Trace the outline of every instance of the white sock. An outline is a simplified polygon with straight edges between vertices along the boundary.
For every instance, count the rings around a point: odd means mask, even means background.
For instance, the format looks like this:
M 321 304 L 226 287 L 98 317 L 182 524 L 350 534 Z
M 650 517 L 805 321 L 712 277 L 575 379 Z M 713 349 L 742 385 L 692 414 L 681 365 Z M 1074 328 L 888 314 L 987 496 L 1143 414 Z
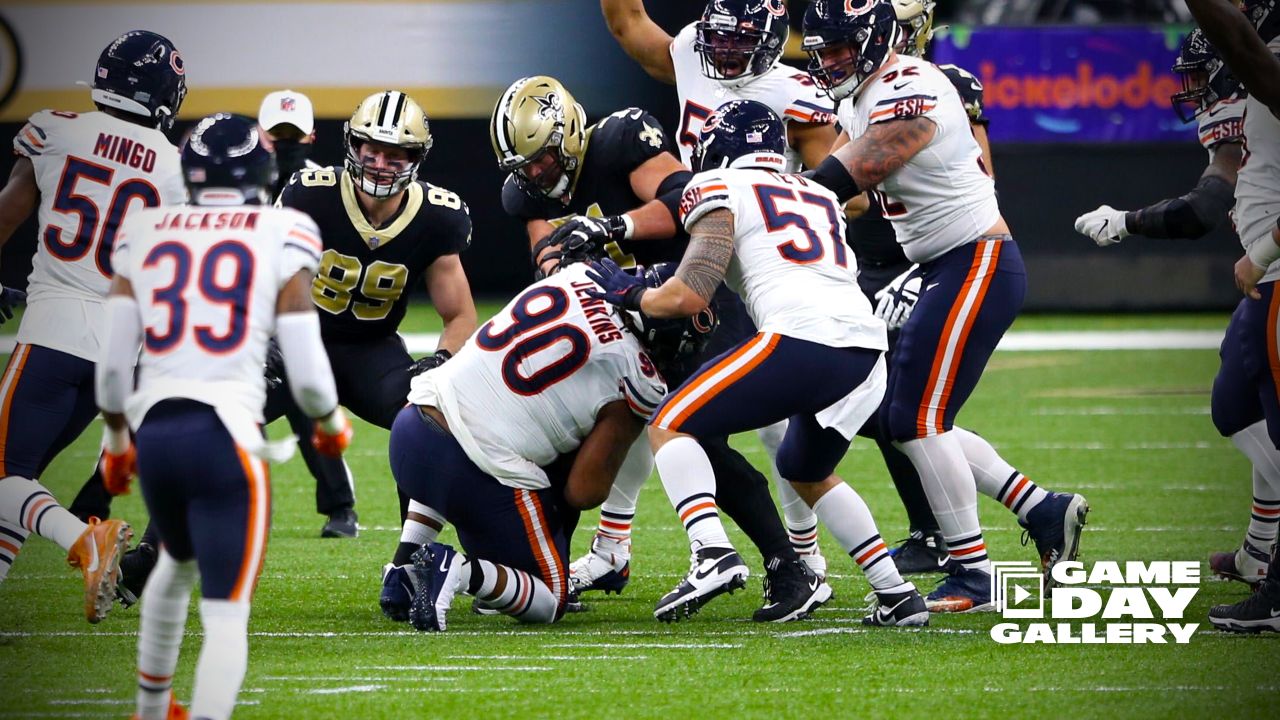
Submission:
M 1264 553 L 1268 553 L 1277 536 L 1277 524 L 1280 520 L 1280 452 L 1271 443 L 1263 420 L 1231 436 L 1232 441 L 1249 459 L 1253 466 L 1252 480 L 1253 498 L 1251 516 L 1245 541 Z
M 770 468 L 789 539 L 796 553 L 801 556 L 814 555 L 822 555 L 817 542 L 818 534 L 818 519 L 812 508 L 799 497 L 789 482 L 783 478 L 777 468 L 776 457 L 788 425 L 786 420 L 758 430 L 757 434 L 770 458 Z
M 438 512 L 430 507 L 411 499 L 408 506 L 408 513 L 417 514 L 427 518 L 433 522 L 436 527 L 407 517 L 403 525 L 400 539 L 400 543 L 409 543 L 419 546 L 430 544 L 435 541 L 446 522 L 445 518 Z
M 3 582 L 29 534 L 27 530 L 16 524 L 0 520 L 0 582 Z
M 602 505 L 597 531 L 596 540 L 605 551 L 629 555 L 632 527 L 640 491 L 652 472 L 654 464 L 653 455 L 649 448 L 647 438 L 642 435 L 631 447 L 617 475 L 608 497 Z
M 1005 461 L 985 439 L 975 433 L 956 426 L 951 432 L 956 436 L 974 477 L 978 491 L 1000 502 L 1016 514 L 1021 521 L 1027 521 L 1027 513 L 1047 497 L 1048 493 Z
M 0 520 L 15 524 L 29 532 L 33 532 L 56 543 L 68 552 L 88 526 L 63 508 L 46 488 L 32 480 L 16 476 L 11 476 L 0 480 Z
M 522 571 L 485 560 L 470 561 L 470 573 L 481 573 L 474 596 L 486 606 L 526 623 L 554 623 L 558 609 L 558 603 L 552 590 L 540 579 Z M 471 580 L 475 575 L 468 575 L 463 584 L 476 584 Z M 500 580 L 503 589 L 497 590 Z
M 990 563 L 987 556 L 977 512 L 977 496 L 974 478 L 959 442 L 953 431 L 900 443 L 899 447 L 911 460 L 921 478 L 925 492 L 951 554 L 967 569 L 990 573 Z
M 196 670 L 195 684 L 190 715 L 196 719 L 222 720 L 231 716 L 247 668 L 248 654 L 247 628 L 250 610 L 249 603 L 206 599 L 201 601 L 200 608 L 204 639 Z
M 179 563 L 161 547 L 157 562 L 148 580 L 141 598 L 138 646 L 138 668 L 137 715 L 143 720 L 166 720 L 171 694 L 172 678 L 177 664 L 187 618 L 191 592 L 197 578 L 197 567 L 194 561 Z
M 905 584 L 889 554 L 868 507 L 855 490 L 846 483 L 840 482 L 818 499 L 813 508 L 817 516 L 836 539 L 839 544 L 855 561 L 862 570 L 872 588 L 878 591 L 897 591 Z
M 667 442 L 654 456 L 664 488 L 686 530 L 692 549 L 711 546 L 732 547 L 718 514 L 715 495 L 716 481 L 712 467 L 703 449 L 693 437 L 681 436 Z

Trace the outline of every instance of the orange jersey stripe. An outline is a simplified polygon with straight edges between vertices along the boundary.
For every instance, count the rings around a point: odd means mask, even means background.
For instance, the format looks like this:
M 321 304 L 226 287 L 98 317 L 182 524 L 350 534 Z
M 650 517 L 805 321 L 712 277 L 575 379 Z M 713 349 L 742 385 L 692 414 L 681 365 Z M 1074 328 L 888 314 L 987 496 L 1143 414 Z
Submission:
M 675 418 L 670 429 L 675 431 L 686 420 L 727 388 L 731 386 L 752 371 L 770 356 L 778 341 L 779 335 L 772 335 L 767 342 L 763 351 L 757 355 L 736 371 L 708 389 Z
M 783 112 L 784 114 L 801 120 L 805 122 L 812 122 L 813 118 L 813 114 L 807 114 L 794 109 L 789 108 Z
M 696 382 L 681 390 L 663 405 L 662 411 L 654 420 L 655 425 L 663 423 L 672 408 L 685 398 L 694 393 L 702 383 Z M 760 336 L 757 334 L 757 339 L 745 344 L 731 355 L 715 365 L 702 375 L 705 379 L 720 369 L 729 365 L 746 353 L 755 345 Z
M 700 381 L 691 384 L 665 404 L 663 413 L 653 424 L 678 432 L 679 425 L 723 390 L 751 371 L 769 357 L 776 345 L 780 336 L 776 335 L 757 334 L 754 339 L 746 343 L 734 353 L 708 370 L 700 374 Z M 732 365 L 745 355 L 763 346 L 763 351 L 731 375 L 712 385 L 708 386 L 714 376 L 724 369 Z M 670 417 L 671 410 L 690 398 L 697 398 L 674 417 Z
M 515 503 L 522 520 L 528 541 L 533 555 L 543 577 L 548 580 L 553 577 L 551 568 L 542 550 L 534 525 L 534 518 L 525 503 L 525 497 L 533 498 L 531 492 L 521 489 L 514 489 L 516 497 Z
M 680 516 L 681 521 L 684 521 L 693 514 L 706 509 L 716 509 L 716 503 L 708 501 L 706 502 L 700 503 L 686 509 Z
M 12 399 L 15 393 L 29 353 L 29 345 L 18 345 L 8 364 L 5 372 L 0 380 L 0 478 L 8 474 L 5 461 L 5 454 Z
M 48 495 L 37 500 L 29 509 L 22 522 L 23 527 L 32 532 L 36 532 L 35 525 L 35 521 L 41 511 L 48 506 L 56 504 L 54 500 Z
M 154 684 L 168 683 L 172 680 L 172 675 L 167 675 L 163 676 L 150 674 L 139 670 L 137 675 L 142 679 Z
M 319 250 L 323 249 L 321 241 L 313 235 L 296 230 L 290 230 L 286 236 L 298 239 L 314 247 Z
M 600 519 L 599 525 L 611 528 L 614 528 L 623 530 L 631 528 L 631 523 L 618 523 L 604 519 Z
M 44 149 L 44 143 L 33 133 L 29 127 L 26 128 L 24 128 L 23 133 L 29 143 L 33 145 L 37 149 Z
M 20 551 L 20 546 L 11 543 L 5 540 L 0 539 L 0 550 L 4 550 L 11 554 L 16 556 Z
M 1280 508 L 1270 509 L 1265 509 L 1255 505 L 1253 507 L 1253 513 L 1264 516 L 1280 516 Z
M 976 546 L 961 550 L 951 550 L 949 554 L 960 556 L 969 555 L 985 551 L 985 543 L 981 543 Z
M 882 542 L 858 556 L 855 560 L 858 564 L 862 564 L 869 558 L 881 551 L 886 549 L 886 545 Z
M 550 526 L 546 518 L 539 496 L 533 493 L 529 493 L 529 497 L 532 502 L 536 519 L 543 531 L 542 535 L 547 549 L 547 559 L 550 566 L 550 571 L 548 583 L 558 602 L 563 602 L 566 591 L 562 579 L 568 576 L 564 568 L 564 562 L 549 530 Z
M 1004 503 L 1007 507 L 1011 507 L 1015 498 L 1017 498 L 1020 491 L 1028 482 L 1028 478 L 1024 475 L 1021 480 L 1017 483 L 1010 494 L 1009 494 Z
M 265 513 L 269 514 L 269 508 L 262 508 L 263 503 L 268 501 L 265 473 L 266 469 L 262 462 L 253 458 L 242 448 L 237 447 L 237 453 L 248 483 L 249 493 L 249 503 L 245 543 L 240 571 L 231 593 L 230 600 L 248 602 L 251 598 L 256 586 L 266 548 L 267 533 Z M 259 479 L 259 473 L 263 474 L 263 479 Z

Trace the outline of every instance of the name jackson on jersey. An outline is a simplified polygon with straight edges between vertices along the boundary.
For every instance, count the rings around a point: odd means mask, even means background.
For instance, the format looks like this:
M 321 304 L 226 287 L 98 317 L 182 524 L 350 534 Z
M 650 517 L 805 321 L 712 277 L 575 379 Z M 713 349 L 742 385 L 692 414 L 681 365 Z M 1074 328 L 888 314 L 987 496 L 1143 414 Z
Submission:
M 276 204 L 308 213 L 321 229 L 324 250 L 313 286 L 313 301 L 320 310 L 321 329 L 324 339 L 359 340 L 394 334 L 406 311 L 409 288 L 419 282 L 428 267 L 439 257 L 463 252 L 470 244 L 472 226 L 467 206 L 456 193 L 420 180 L 408 185 L 400 210 L 383 227 L 373 228 L 359 205 L 354 184 L 345 170 L 328 167 L 298 171 L 290 180 Z

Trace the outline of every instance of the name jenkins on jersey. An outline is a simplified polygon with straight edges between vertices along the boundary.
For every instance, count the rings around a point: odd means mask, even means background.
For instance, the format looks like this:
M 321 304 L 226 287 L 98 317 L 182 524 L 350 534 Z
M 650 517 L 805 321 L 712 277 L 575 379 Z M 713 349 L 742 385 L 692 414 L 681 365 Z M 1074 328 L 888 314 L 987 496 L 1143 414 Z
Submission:
M 467 206 L 456 193 L 420 180 L 408 185 L 399 211 L 381 228 L 373 228 L 361 209 L 352 180 L 344 170 L 330 167 L 295 172 L 276 204 L 308 213 L 320 229 L 324 250 L 312 291 L 313 301 L 320 311 L 321 331 L 325 340 L 362 340 L 383 337 L 395 333 L 407 310 L 408 289 L 419 283 L 424 272 L 439 257 L 463 252 L 470 244 L 471 224 Z

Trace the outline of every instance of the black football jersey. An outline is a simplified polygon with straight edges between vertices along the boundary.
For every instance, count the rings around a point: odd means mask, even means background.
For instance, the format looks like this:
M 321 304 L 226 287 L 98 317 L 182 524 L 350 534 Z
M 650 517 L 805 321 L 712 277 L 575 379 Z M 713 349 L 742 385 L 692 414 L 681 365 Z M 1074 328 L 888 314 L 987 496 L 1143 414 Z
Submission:
M 884 218 L 880 200 L 876 193 L 872 193 L 869 211 L 848 223 L 847 239 L 860 264 L 882 267 L 907 263 L 906 257 L 897 241 L 891 222 Z M 957 90 L 971 123 L 985 126 L 990 124 L 983 107 L 983 86 L 977 78 L 967 71 L 954 65 L 937 66 Z
M 503 207 L 508 214 L 523 220 L 544 219 L 556 225 L 573 215 L 605 216 L 622 214 L 645 204 L 633 191 L 630 182 L 630 173 L 649 159 L 662 153 L 675 151 L 661 125 L 652 115 L 638 108 L 630 108 L 609 115 L 588 129 L 584 161 L 576 181 L 570 189 L 568 203 L 526 191 L 509 175 L 502 189 Z M 610 244 L 610 253 L 619 264 L 626 268 L 634 264 L 650 265 L 657 262 L 678 261 L 688 240 L 687 234 L 678 226 L 676 236 L 667 240 L 624 241 Z
M 276 205 L 294 208 L 310 215 L 320 229 L 324 250 L 312 291 L 324 339 L 351 341 L 383 337 L 394 333 L 405 315 L 410 288 L 419 283 L 426 269 L 440 256 L 461 253 L 470 244 L 471 224 L 468 208 L 456 193 L 422 181 L 413 182 L 407 189 L 400 211 L 382 228 L 372 228 L 359 205 L 354 184 L 345 170 L 330 167 L 298 171 L 288 182 Z

